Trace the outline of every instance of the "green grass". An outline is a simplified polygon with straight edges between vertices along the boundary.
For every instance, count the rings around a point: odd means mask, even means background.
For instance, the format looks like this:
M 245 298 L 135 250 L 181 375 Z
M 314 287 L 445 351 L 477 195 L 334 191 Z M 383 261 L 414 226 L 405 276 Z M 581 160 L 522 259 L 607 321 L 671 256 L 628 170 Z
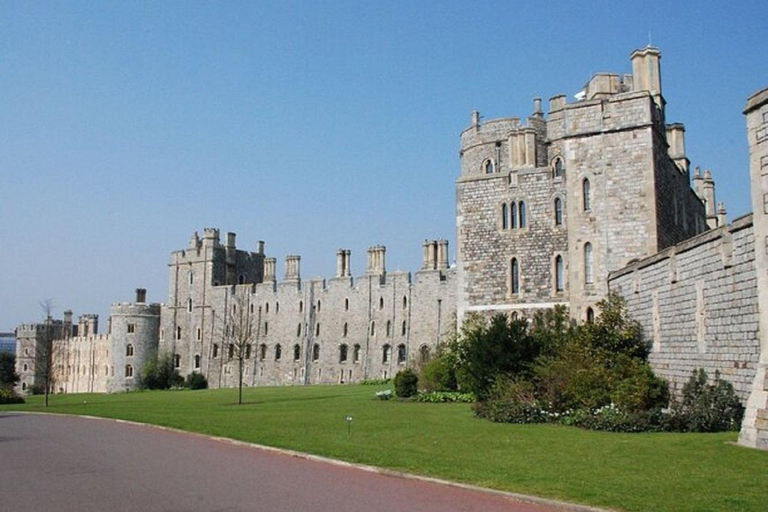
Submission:
M 16 410 L 90 415 L 132 420 L 263 444 L 505 490 L 623 510 L 649 511 L 768 510 L 768 453 L 735 446 L 737 433 L 709 434 L 679 434 L 667 433 L 621 434 L 588 431 L 553 425 L 516 425 L 496 424 L 474 418 L 468 404 L 434 404 L 374 399 L 374 392 L 382 386 L 315 386 L 295 388 L 253 388 L 244 390 L 244 405 L 237 406 L 237 390 L 143 392 L 111 395 L 52 395 L 50 408 L 43 407 L 41 397 L 31 397 L 25 405 L 0 406 L 0 411 Z M 351 436 L 343 417 L 353 415 Z

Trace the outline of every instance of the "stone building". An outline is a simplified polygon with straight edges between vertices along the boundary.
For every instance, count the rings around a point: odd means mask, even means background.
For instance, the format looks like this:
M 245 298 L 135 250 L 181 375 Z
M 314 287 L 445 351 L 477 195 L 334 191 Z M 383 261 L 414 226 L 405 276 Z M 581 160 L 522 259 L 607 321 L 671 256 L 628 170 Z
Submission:
M 550 98 L 548 115 L 543 114 L 540 99 L 534 99 L 534 111 L 524 124 L 516 117 L 481 122 L 478 112 L 472 114 L 472 124 L 461 135 L 461 175 L 457 182 L 458 318 L 470 312 L 504 311 L 523 314 L 560 304 L 568 306 L 574 318 L 589 319 L 595 314 L 594 304 L 606 295 L 608 273 L 717 225 L 714 186 L 710 173 L 696 173 L 691 189 L 689 163 L 685 153 L 683 124 L 665 122 L 665 100 L 662 94 L 659 49 L 650 47 L 631 53 L 633 75 L 595 74 L 570 105 L 563 94 Z

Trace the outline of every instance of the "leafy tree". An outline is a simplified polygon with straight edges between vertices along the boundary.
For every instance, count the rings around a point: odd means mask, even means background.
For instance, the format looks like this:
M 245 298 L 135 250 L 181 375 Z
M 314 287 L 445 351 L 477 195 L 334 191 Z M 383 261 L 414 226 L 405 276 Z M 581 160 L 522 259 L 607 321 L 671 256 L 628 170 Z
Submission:
M 15 354 L 7 352 L 0 352 L 0 389 L 13 389 L 15 385 L 19 382 L 20 378 L 15 368 L 16 359 Z
M 151 359 L 142 367 L 141 382 L 142 389 L 169 389 L 172 387 L 182 385 L 184 381 L 176 369 L 171 354 L 165 353 L 155 359 Z

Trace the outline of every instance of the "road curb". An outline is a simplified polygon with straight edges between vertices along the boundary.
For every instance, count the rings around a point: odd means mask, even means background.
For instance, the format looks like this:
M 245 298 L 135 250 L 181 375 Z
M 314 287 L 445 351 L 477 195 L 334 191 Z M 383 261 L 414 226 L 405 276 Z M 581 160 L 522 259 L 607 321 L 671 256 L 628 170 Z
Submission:
M 504 497 L 515 501 L 546 506 L 574 512 L 611 512 L 613 510 L 583 505 L 518 493 L 487 488 L 469 484 L 409 473 L 397 470 L 350 462 L 288 449 L 280 448 L 223 437 L 188 431 L 176 428 L 122 419 L 85 415 L 28 411 L 3 411 L 8 413 L 34 415 L 64 416 L 107 421 L 144 427 L 193 436 L 253 449 L 261 450 L 302 459 L 344 467 L 400 478 L 420 481 Z

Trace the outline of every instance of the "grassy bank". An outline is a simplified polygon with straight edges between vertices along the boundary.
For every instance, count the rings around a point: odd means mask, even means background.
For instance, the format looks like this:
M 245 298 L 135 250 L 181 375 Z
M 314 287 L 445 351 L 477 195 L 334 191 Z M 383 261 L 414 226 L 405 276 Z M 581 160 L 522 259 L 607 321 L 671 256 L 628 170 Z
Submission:
M 261 388 L 244 390 L 245 405 L 237 406 L 237 390 L 143 392 L 112 395 L 52 395 L 50 408 L 44 408 L 40 397 L 31 397 L 25 405 L 0 406 L 0 411 L 16 410 L 93 415 L 138 421 L 231 438 L 517 492 L 624 510 L 646 511 L 765 510 L 768 503 L 768 453 L 734 446 L 737 434 L 681 434 L 665 433 L 619 434 L 588 431 L 552 425 L 504 425 L 476 419 L 467 404 L 432 404 L 375 400 L 374 392 L 384 388 L 373 386 L 320 386 L 303 388 Z M 344 416 L 353 416 L 350 435 Z

